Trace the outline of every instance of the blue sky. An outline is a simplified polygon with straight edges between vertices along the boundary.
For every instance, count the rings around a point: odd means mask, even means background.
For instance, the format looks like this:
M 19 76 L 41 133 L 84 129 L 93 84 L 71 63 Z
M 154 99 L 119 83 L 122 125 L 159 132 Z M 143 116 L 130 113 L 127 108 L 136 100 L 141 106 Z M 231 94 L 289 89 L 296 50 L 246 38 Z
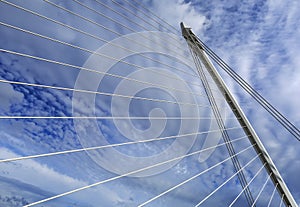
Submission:
M 183 102 L 207 105 L 206 97 L 193 95 L 203 93 L 203 88 L 194 84 L 200 84 L 191 57 L 179 30 L 181 20 L 187 25 L 223 59 L 297 126 L 300 126 L 299 99 L 297 95 L 300 87 L 299 36 L 300 31 L 298 27 L 299 15 L 296 9 L 300 6 L 297 1 L 186 1 L 175 0 L 157 1 L 143 1 L 144 5 L 178 30 L 163 27 L 153 20 L 158 18 L 131 1 L 138 9 L 133 9 L 127 1 L 81 1 L 87 8 L 75 1 L 52 1 L 62 9 L 43 1 L 11 1 L 15 4 L 47 17 L 47 19 L 30 14 L 5 3 L 0 4 L 1 33 L 0 46 L 4 49 L 73 65 L 70 67 L 6 53 L 0 52 L 0 79 L 7 80 L 126 95 L 133 95 L 145 98 L 163 99 L 170 102 Z M 32 159 L 0 164 L 0 204 L 4 206 L 20 206 L 101 181 L 157 161 L 199 150 L 206 146 L 221 143 L 220 133 L 210 135 L 186 136 L 192 141 L 166 140 L 158 142 L 124 146 L 117 148 Z M 185 134 L 218 128 L 214 121 L 192 120 L 149 120 L 83 120 L 61 119 L 0 119 L 0 155 L 1 159 L 109 144 Z M 207 108 L 203 108 L 100 95 L 4 83 L 0 83 L 0 116 L 103 116 L 172 116 L 205 117 L 213 115 Z M 47 202 L 43 206 L 100 206 L 134 206 L 140 204 L 222 160 L 229 154 L 223 146 L 211 152 L 185 158 L 166 167 L 156 168 L 136 177 L 126 177 Z M 248 96 L 225 74 L 220 71 L 225 81 L 235 95 L 274 161 L 298 203 L 300 203 L 300 182 L 298 178 L 299 164 L 299 143 L 254 101 Z M 230 161 L 152 202 L 148 206 L 193 206 L 233 174 L 234 170 Z M 230 203 L 241 190 L 235 177 L 204 204 L 208 206 L 221 206 L 225 203 Z M 216 102 L 224 110 L 222 116 L 227 118 L 226 127 L 236 127 L 237 123 L 222 100 Z M 267 176 L 262 171 L 251 186 L 256 197 Z M 257 204 L 265 205 L 272 192 L 272 185 L 269 181 Z M 250 181 L 261 165 L 256 159 L 244 172 Z M 240 161 L 245 165 L 256 153 L 251 150 L 240 156 Z M 38 37 L 12 28 L 2 23 L 15 26 L 44 36 Z M 237 152 L 250 145 L 245 139 L 235 145 Z M 242 130 L 228 131 L 234 139 L 243 136 Z M 116 75 L 154 84 L 150 85 L 120 79 Z M 115 60 L 98 57 L 101 52 L 115 58 Z M 242 196 L 237 202 L 236 206 L 242 205 L 245 201 Z M 173 69 L 167 65 L 186 71 L 193 76 Z M 97 74 L 79 68 L 92 68 Z M 280 203 L 280 198 L 274 196 L 274 203 Z M 176 146 L 176 153 L 166 152 Z M 68 9 L 77 15 L 69 13 L 61 8 Z M 165 64 L 151 61 L 151 57 Z M 104 71 L 116 76 L 103 75 Z M 139 36 L 134 32 L 144 32 Z M 221 94 L 214 92 L 219 99 Z M 113 45 L 122 45 L 123 49 Z M 147 34 L 146 30 L 155 32 Z M 136 52 L 128 53 L 128 49 Z M 140 68 L 132 67 L 137 64 Z
M 222 1 L 211 1 L 210 3 L 192 2 L 193 8 L 205 17 L 204 26 L 200 28 L 198 33 L 201 39 L 204 41 L 233 68 L 297 126 L 299 127 L 299 99 L 296 94 L 298 94 L 300 81 L 299 78 L 299 43 L 298 45 L 299 30 L 297 26 L 299 17 L 296 9 L 300 2 L 294 1 L 246 1 L 248 2 L 227 1 L 223 5 Z M 239 97 L 241 104 L 258 134 L 259 134 L 289 186 L 294 194 L 295 198 L 299 197 L 299 183 L 296 175 L 299 168 L 297 164 L 292 165 L 290 164 L 297 161 L 299 156 L 297 148 L 299 144 L 294 139 L 271 118 L 249 97 L 241 95 L 242 93 L 238 87 L 233 84 L 230 80 L 223 76 L 231 88 Z

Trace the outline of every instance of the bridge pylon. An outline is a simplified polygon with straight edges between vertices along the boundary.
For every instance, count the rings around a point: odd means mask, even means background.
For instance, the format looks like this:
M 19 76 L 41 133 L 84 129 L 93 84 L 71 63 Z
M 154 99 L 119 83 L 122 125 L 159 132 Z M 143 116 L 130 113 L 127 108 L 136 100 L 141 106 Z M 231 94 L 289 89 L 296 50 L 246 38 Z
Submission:
M 203 76 L 201 65 L 197 64 L 197 60 L 201 62 L 205 67 L 223 96 L 232 111 L 239 122 L 244 131 L 260 159 L 276 188 L 280 196 L 286 205 L 292 207 L 297 207 L 297 204 L 284 181 L 272 160 L 260 139 L 251 125 L 246 116 L 232 94 L 215 67 L 210 60 L 207 54 L 204 46 L 199 40 L 197 36 L 192 32 L 190 28 L 185 27 L 183 23 L 180 24 L 181 27 L 182 35 L 186 40 L 191 52 L 193 57 L 194 57 L 195 65 L 198 71 L 201 80 L 205 82 L 205 76 Z M 245 190 L 245 195 L 250 206 L 252 205 L 253 201 L 250 190 L 248 189 L 246 180 L 244 180 L 244 176 L 241 172 L 238 176 L 242 186 Z M 236 157 L 236 159 L 232 160 L 236 171 L 240 170 L 240 166 L 238 161 Z M 222 120 L 217 118 L 219 127 L 223 128 Z M 225 142 L 227 137 L 225 129 L 222 135 Z M 233 153 L 231 146 L 226 146 L 230 154 Z M 215 116 L 218 116 L 218 110 L 214 111 Z M 214 105 L 213 100 L 210 100 L 210 104 Z M 207 87 L 205 87 L 208 93 Z

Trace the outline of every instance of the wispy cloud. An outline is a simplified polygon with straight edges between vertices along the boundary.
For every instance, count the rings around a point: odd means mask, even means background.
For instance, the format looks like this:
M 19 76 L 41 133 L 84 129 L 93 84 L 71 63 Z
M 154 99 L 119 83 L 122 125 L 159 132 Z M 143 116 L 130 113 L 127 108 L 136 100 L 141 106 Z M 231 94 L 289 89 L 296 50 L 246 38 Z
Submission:
M 191 2 L 188 3 L 183 0 L 167 0 L 165 1 L 152 1 L 152 8 L 155 13 L 160 17 L 165 20 L 170 24 L 179 29 L 179 24 L 180 22 L 184 22 L 187 26 L 193 28 L 193 30 L 197 33 L 202 33 L 203 31 L 203 25 L 206 21 L 206 16 L 198 12 L 197 11 L 197 7 L 193 6 Z

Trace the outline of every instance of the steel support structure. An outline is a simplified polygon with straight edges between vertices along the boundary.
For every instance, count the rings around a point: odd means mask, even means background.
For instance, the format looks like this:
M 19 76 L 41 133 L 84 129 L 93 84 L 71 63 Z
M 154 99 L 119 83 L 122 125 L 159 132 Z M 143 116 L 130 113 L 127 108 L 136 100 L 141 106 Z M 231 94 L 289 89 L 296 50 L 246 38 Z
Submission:
M 248 138 L 250 142 L 255 150 L 264 166 L 272 181 L 276 187 L 278 192 L 280 196 L 283 200 L 286 206 L 293 207 L 298 207 L 293 197 L 277 169 L 258 136 L 240 107 L 228 88 L 221 77 L 218 72 L 209 59 L 203 47 L 195 35 L 190 28 L 186 28 L 182 22 L 180 25 L 181 26 L 182 36 L 185 38 L 190 49 L 198 56 L 209 73 L 228 104 L 236 117 Z

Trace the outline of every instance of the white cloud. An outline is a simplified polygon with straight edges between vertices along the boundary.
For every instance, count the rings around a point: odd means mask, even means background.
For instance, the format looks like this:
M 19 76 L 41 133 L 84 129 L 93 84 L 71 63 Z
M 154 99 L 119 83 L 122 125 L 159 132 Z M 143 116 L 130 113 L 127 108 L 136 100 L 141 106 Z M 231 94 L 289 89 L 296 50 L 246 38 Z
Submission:
M 8 112 L 9 109 L 12 104 L 19 103 L 21 102 L 23 98 L 23 94 L 19 92 L 15 91 L 11 85 L 6 83 L 0 83 L 1 90 L 0 91 L 0 95 L 1 99 L 0 104 L 0 108 L 6 112 Z
M 160 17 L 179 30 L 181 30 L 179 26 L 180 22 L 184 22 L 186 27 L 191 27 L 196 33 L 200 33 L 203 29 L 203 25 L 206 21 L 206 17 L 205 16 L 200 14 L 191 3 L 187 3 L 182 0 L 166 0 L 162 1 L 153 1 L 153 11 Z
M 27 184 L 46 191 L 55 195 L 61 193 L 88 185 L 90 183 L 86 181 L 77 179 L 61 173 L 49 167 L 45 164 L 40 163 L 34 160 L 24 160 L 22 161 L 11 162 L 5 163 L 1 163 L 1 168 L 3 169 L 0 173 L 0 175 L 5 177 L 9 179 L 17 180 L 21 183 Z M 67 197 L 66 199 L 72 199 L 78 202 L 87 203 L 92 206 L 96 203 L 100 202 L 104 205 L 109 205 L 113 203 L 123 202 L 123 196 L 119 196 L 120 192 L 110 189 L 110 187 L 102 186 L 102 185 L 95 188 L 88 190 L 83 191 Z M 16 157 L 21 156 L 6 148 L 1 147 L 0 150 L 0 158 L 2 159 Z M 6 190 L 12 190 L 13 193 L 13 188 Z M 30 189 L 26 189 L 29 193 Z M 4 193 L 9 195 L 9 192 Z M 22 196 L 22 193 L 18 194 Z
M 33 160 L 25 160 L 21 162 L 9 163 L 3 163 L 1 164 L 6 173 L 7 177 L 15 179 L 22 180 L 22 182 L 29 183 L 38 187 L 43 188 L 47 185 L 47 190 L 55 192 L 59 189 L 59 191 L 65 191 L 69 189 L 83 186 L 87 184 L 86 182 L 75 179 L 66 175 L 61 174 L 52 169 L 47 167 L 45 164 L 41 164 Z M 0 152 L 0 156 L 2 159 L 14 157 L 19 157 L 20 155 L 14 153 L 6 148 L 1 148 Z

